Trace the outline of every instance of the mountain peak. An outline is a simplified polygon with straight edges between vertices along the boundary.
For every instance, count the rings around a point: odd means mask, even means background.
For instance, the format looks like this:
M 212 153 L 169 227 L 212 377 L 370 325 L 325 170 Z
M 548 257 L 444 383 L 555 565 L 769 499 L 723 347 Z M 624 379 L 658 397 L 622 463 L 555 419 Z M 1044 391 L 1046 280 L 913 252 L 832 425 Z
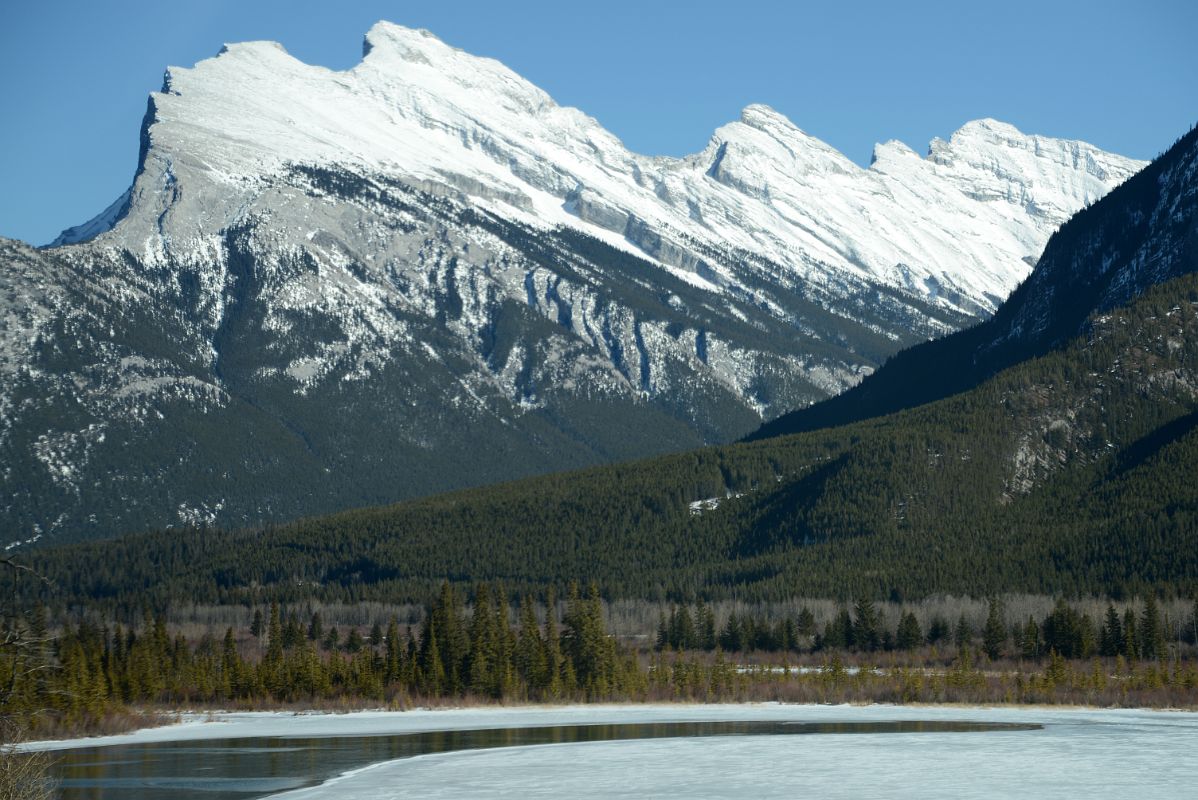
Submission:
M 217 57 L 249 53 L 274 52 L 290 55 L 281 43 L 271 40 L 254 40 L 245 42 L 225 43 L 217 53 Z
M 1029 137 L 1012 124 L 991 118 L 982 118 L 967 122 L 963 125 L 953 134 L 953 138 L 959 137 L 968 138 L 993 138 L 998 137 L 1023 139 Z
M 779 128 L 803 133 L 790 119 L 766 104 L 754 103 L 743 107 L 740 117 L 740 121 L 750 126 L 763 129 Z
M 892 139 L 882 143 L 875 144 L 872 153 L 870 162 L 871 166 L 880 162 L 884 163 L 888 161 L 899 159 L 920 159 L 919 155 L 906 144 L 896 139 Z
M 486 60 L 466 53 L 447 44 L 429 30 L 405 27 L 385 20 L 380 20 L 371 27 L 364 37 L 363 44 L 363 59 L 380 54 L 389 54 L 418 63 L 429 63 L 454 54 L 473 60 Z
M 766 104 L 750 104 L 743 109 L 739 119 L 716 130 L 708 149 L 712 165 L 708 173 L 712 177 L 764 198 L 766 175 L 777 173 L 791 178 L 814 173 L 851 173 L 859 170 L 855 164 L 832 146 L 805 132 L 784 115 Z

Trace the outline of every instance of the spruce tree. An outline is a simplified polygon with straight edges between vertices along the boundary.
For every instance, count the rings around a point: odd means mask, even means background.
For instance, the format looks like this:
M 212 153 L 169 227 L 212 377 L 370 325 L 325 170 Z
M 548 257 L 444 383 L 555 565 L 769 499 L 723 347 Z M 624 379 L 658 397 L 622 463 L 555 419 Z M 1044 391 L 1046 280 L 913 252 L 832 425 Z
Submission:
M 1035 621 L 1033 617 L 1029 615 L 1027 622 L 1024 627 L 1020 643 L 1021 656 L 1026 659 L 1038 659 L 1042 653 L 1040 630 L 1039 626 Z
M 972 642 L 973 636 L 973 631 L 963 612 L 959 617 L 957 624 L 954 630 L 954 643 L 959 649 L 967 646 Z
M 1118 614 L 1112 603 L 1108 604 L 1108 608 L 1105 614 L 1104 621 L 1100 634 L 1099 649 L 1101 655 L 1105 657 L 1115 657 L 1121 652 L 1123 639 L 1122 628 Z
M 672 611 L 671 618 L 670 643 L 675 649 L 684 650 L 693 649 L 695 645 L 695 627 L 689 609 L 684 605 Z
M 854 627 L 852 618 L 847 608 L 843 606 L 841 606 L 833 623 L 838 630 L 838 635 L 841 642 L 841 647 L 846 648 L 851 648 L 855 646 L 854 635 Z
M 1001 603 L 996 597 L 992 597 L 989 602 L 989 609 L 983 633 L 983 648 L 988 658 L 996 661 L 1001 655 L 1007 640 L 1007 629 L 1002 617 Z
M 744 652 L 748 650 L 749 645 L 740 616 L 735 613 L 730 613 L 719 636 L 719 647 L 726 652 Z
M 814 636 L 816 632 L 816 624 L 814 616 L 810 609 L 805 606 L 799 612 L 797 624 L 797 630 L 800 636 L 809 637 Z
M 563 648 L 578 684 L 592 697 L 605 695 L 612 687 L 615 656 L 613 643 L 608 639 L 602 617 L 602 608 L 597 585 L 592 583 L 585 601 L 579 594 L 577 584 L 572 584 L 564 621 Z
M 873 601 L 867 598 L 863 598 L 858 600 L 855 606 L 855 618 L 852 625 L 852 637 L 853 645 L 858 649 L 869 652 L 876 651 L 880 645 L 880 622 Z
M 481 584 L 476 591 L 469 632 L 470 640 L 469 665 L 469 689 L 477 694 L 496 696 L 496 676 L 498 656 L 498 642 L 494 626 L 495 620 L 492 609 L 490 590 L 486 584 Z
M 697 647 L 705 651 L 713 651 L 717 645 L 717 637 L 714 613 L 709 605 L 700 602 L 697 613 L 698 637 Z
M 283 632 L 280 608 L 277 601 L 271 603 L 268 631 L 267 658 L 278 661 L 282 659 L 283 649 Z
M 901 616 L 896 635 L 896 649 L 906 651 L 918 648 L 922 642 L 923 637 L 918 620 L 911 611 L 907 611 Z
M 949 637 L 950 633 L 950 629 L 948 621 L 941 614 L 935 614 L 929 625 L 927 640 L 929 644 L 935 645 Z
M 271 606 L 267 634 L 267 651 L 258 668 L 259 680 L 274 699 L 279 700 L 284 698 L 287 687 L 283 666 L 283 630 L 278 602 L 274 602 Z
M 1129 607 L 1124 614 L 1122 627 L 1123 635 L 1122 654 L 1128 659 L 1132 661 L 1138 660 L 1141 656 L 1140 647 L 1140 638 L 1138 631 L 1136 616 L 1133 609 Z
M 241 660 L 238 653 L 232 627 L 228 627 L 223 638 L 221 661 L 221 694 L 225 697 L 232 699 L 241 696 L 242 691 Z
M 514 660 L 516 670 L 528 687 L 532 694 L 538 695 L 548 689 L 549 679 L 545 646 L 531 598 L 527 595 L 521 600 L 520 615 L 520 628 L 515 647 Z
M 387 630 L 385 644 L 385 682 L 392 683 L 400 681 L 403 673 L 403 658 L 404 648 L 400 638 L 398 620 L 393 616 L 390 621 Z
M 1146 659 L 1163 659 L 1167 654 L 1166 638 L 1163 623 L 1155 597 L 1150 594 L 1146 598 L 1139 631 L 1141 656 Z
M 516 642 L 516 635 L 511 626 L 511 612 L 507 594 L 502 585 L 495 586 L 494 595 L 495 619 L 494 628 L 498 646 L 495 678 L 499 696 L 514 694 L 517 688 L 517 677 L 514 665 L 514 654 Z
M 422 634 L 419 669 L 422 686 L 425 693 L 431 696 L 438 696 L 446 693 L 446 672 L 439 644 L 435 617 L 429 616 L 426 620 Z
M 548 685 L 547 692 L 549 697 L 558 698 L 565 692 L 573 688 L 572 681 L 567 681 L 565 673 L 565 660 L 561 647 L 558 620 L 557 602 L 555 590 L 551 585 L 547 592 L 546 603 L 547 607 L 545 629 L 545 654 L 546 668 L 548 672 Z

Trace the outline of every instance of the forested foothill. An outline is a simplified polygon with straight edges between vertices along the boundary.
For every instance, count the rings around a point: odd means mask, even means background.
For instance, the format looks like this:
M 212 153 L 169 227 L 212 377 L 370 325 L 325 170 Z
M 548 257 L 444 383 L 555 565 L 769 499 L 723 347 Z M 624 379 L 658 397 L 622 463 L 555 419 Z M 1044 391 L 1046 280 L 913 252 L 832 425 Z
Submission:
M 946 593 L 964 596 L 1025 592 L 1071 597 L 1192 596 L 1198 586 L 1198 511 L 1195 369 L 1198 364 L 1198 277 L 1186 276 L 1150 290 L 1131 305 L 1095 317 L 1088 331 L 1057 351 L 1003 371 L 974 390 L 910 410 L 837 428 L 540 478 L 256 530 L 175 530 L 29 552 L 30 565 L 54 585 L 28 585 L 32 599 L 63 608 L 86 606 L 102 614 L 132 614 L 179 605 L 373 601 L 425 603 L 444 579 L 464 587 L 476 581 L 501 581 L 516 596 L 595 581 L 608 599 L 777 601 L 795 597 L 911 599 Z

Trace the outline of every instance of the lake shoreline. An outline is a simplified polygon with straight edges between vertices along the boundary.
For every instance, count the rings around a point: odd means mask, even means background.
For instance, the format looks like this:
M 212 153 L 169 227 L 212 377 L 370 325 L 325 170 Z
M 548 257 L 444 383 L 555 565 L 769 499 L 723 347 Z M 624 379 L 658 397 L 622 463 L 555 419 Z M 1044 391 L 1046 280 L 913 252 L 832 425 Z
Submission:
M 734 703 L 679 702 L 532 704 L 510 705 L 486 704 L 423 706 L 400 710 L 377 707 L 347 710 L 303 709 L 249 711 L 189 709 L 156 712 L 169 721 L 116 734 L 30 741 L 19 744 L 21 751 L 53 751 L 157 742 L 195 741 L 262 737 L 380 735 L 399 735 L 444 730 L 457 730 L 564 724 L 615 724 L 617 715 L 660 721 L 719 720 L 731 714 L 742 720 L 744 710 L 760 710 L 767 719 L 791 713 L 842 716 L 846 710 L 884 712 L 887 717 L 907 711 L 932 712 L 932 717 L 941 718 L 952 712 L 993 712 L 1001 717 L 1016 712 L 1037 712 L 1047 714 L 1198 714 L 1193 708 L 1105 707 L 1073 704 L 869 703 L 816 704 L 769 701 Z M 312 732 L 321 727 L 317 722 L 330 724 L 330 732 Z

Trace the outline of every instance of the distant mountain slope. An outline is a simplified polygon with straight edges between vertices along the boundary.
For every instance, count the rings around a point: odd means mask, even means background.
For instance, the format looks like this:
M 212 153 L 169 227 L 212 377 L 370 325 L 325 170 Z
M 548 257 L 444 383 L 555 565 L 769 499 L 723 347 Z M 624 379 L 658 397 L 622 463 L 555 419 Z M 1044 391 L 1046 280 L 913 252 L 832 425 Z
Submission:
M 919 597 L 936 592 L 978 596 L 993 592 L 1132 593 L 1153 589 L 1190 596 L 1198 586 L 1198 303 L 1198 276 L 1188 275 L 1149 291 L 1130 305 L 1095 318 L 1091 332 L 1057 351 L 1010 368 L 970 392 L 884 418 L 845 427 L 516 482 L 254 531 L 172 531 L 28 553 L 35 566 L 54 580 L 56 602 L 88 601 L 134 609 L 145 603 L 260 602 L 263 597 L 339 601 L 424 599 L 440 581 L 500 581 L 512 592 L 535 591 L 572 580 L 596 580 L 610 597 L 738 597 L 754 601 L 803 596 Z
M 1036 269 L 988 322 L 897 354 L 867 380 L 839 396 L 768 422 L 749 438 L 756 439 L 843 424 L 908 408 L 968 389 L 1006 366 L 1044 353 L 1083 331 L 1090 316 L 1125 303 L 1150 286 L 1198 269 L 1198 231 L 1193 210 L 1198 203 L 1198 132 L 1195 128 L 1152 164 L 1111 193 L 1106 200 L 1078 213 L 1051 238 Z
M 146 113 L 137 173 L 130 189 L 94 220 L 68 231 L 48 251 L 0 241 L 0 521 L 13 540 L 101 536 L 170 525 L 249 525 L 732 440 L 774 417 L 850 388 L 894 351 L 985 317 L 1031 268 L 1053 228 L 1143 166 L 1080 142 L 1030 136 L 990 119 L 969 123 L 921 158 L 898 143 L 881 144 L 865 170 L 762 105 L 716 131 L 704 152 L 680 160 L 637 156 L 582 112 L 562 107 L 501 64 L 455 50 L 426 33 L 381 23 L 368 32 L 363 62 L 343 73 L 303 64 L 272 43 L 235 44 L 190 69 L 171 68 Z

